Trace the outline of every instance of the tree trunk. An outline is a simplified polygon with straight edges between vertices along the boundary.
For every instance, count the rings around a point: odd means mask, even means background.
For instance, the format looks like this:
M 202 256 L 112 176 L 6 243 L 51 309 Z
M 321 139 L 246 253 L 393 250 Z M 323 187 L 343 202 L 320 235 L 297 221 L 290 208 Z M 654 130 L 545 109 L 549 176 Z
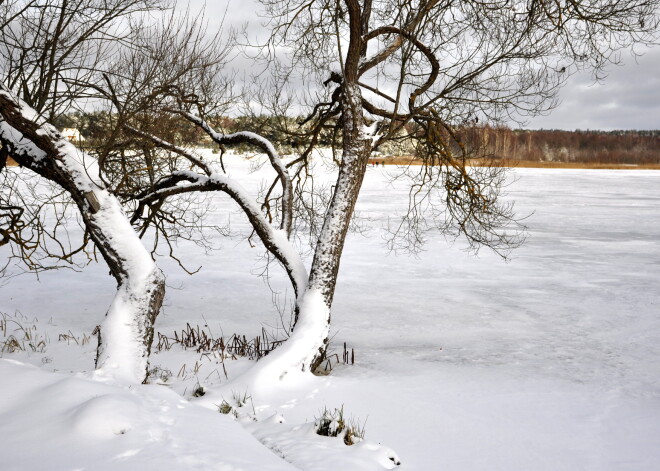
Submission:
M 118 284 L 117 293 L 101 326 L 96 363 L 99 374 L 130 382 L 142 382 L 146 377 L 154 324 L 162 303 L 165 287 L 163 274 L 156 266 L 123 213 L 119 202 L 96 176 L 98 172 L 97 161 L 73 146 L 53 127 L 47 124 L 37 125 L 39 118 L 34 111 L 3 88 L 0 92 L 0 143 L 18 163 L 47 179 L 58 184 L 68 192 L 79 208 L 86 228 Z
M 361 93 L 358 86 L 350 83 L 344 85 L 343 141 L 342 160 L 334 193 L 324 219 L 324 223 L 316 246 L 309 279 L 309 289 L 318 290 L 328 311 L 327 324 L 330 325 L 330 310 L 334 295 L 341 257 L 347 233 L 367 167 L 372 143 L 370 136 L 365 135 L 361 101 Z M 328 340 L 326 336 L 311 364 L 311 370 L 315 369 L 324 359 Z
M 286 342 L 259 362 L 256 366 L 232 382 L 232 387 L 237 390 L 248 389 L 253 393 L 271 388 L 280 381 L 313 371 L 325 359 L 330 323 L 330 310 L 333 300 L 340 260 L 353 211 L 366 169 L 371 148 L 371 137 L 364 134 L 363 118 L 359 107 L 357 112 L 346 111 L 344 126 L 343 156 L 335 189 L 325 217 L 323 226 L 317 243 L 307 286 L 298 293 L 297 302 L 298 319 L 293 332 Z M 355 86 L 348 95 L 352 103 L 360 103 L 360 90 Z M 287 249 L 285 253 L 293 253 Z

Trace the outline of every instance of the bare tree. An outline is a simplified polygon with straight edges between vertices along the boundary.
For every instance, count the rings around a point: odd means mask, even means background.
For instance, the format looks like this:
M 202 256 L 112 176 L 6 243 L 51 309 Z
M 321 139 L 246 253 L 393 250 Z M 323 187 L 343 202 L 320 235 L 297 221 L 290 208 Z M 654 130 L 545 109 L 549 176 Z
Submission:
M 412 173 L 409 212 L 393 233 L 407 237 L 407 244 L 416 244 L 430 214 L 439 215 L 438 227 L 465 237 L 473 247 L 488 246 L 503 255 L 521 242 L 512 207 L 499 200 L 505 178 L 500 168 L 467 166 L 473 158 L 487 158 L 479 145 L 468 146 L 462 139 L 462 129 L 469 124 L 524 118 L 553 108 L 556 94 L 570 73 L 587 68 L 600 77 L 606 65 L 618 62 L 620 49 L 652 43 L 657 39 L 658 7 L 657 0 L 531 1 L 349 0 L 262 0 L 274 25 L 268 51 L 284 48 L 290 55 L 292 69 L 302 70 L 308 82 L 323 83 L 328 90 L 315 104 L 304 122 L 309 126 L 307 147 L 301 154 L 303 166 L 312 149 L 319 147 L 319 135 L 330 130 L 336 138 L 332 143 L 338 164 L 338 176 L 315 249 L 306 291 L 319 293 L 322 306 L 306 306 L 325 318 L 315 324 L 318 349 L 311 366 L 322 360 L 326 339 L 317 338 L 327 328 L 344 242 L 371 153 L 387 143 L 408 138 L 425 164 Z
M 287 344 L 263 360 L 259 372 L 272 380 L 294 371 L 311 370 L 324 359 L 332 303 L 344 243 L 371 153 L 390 142 L 409 141 L 424 164 L 408 174 L 411 179 L 410 209 L 393 232 L 408 247 L 418 244 L 430 213 L 440 217 L 435 222 L 441 230 L 464 236 L 473 248 L 488 247 L 503 255 L 523 241 L 512 207 L 499 199 L 506 180 L 502 169 L 491 166 L 469 167 L 474 159 L 488 159 L 482 145 L 466 140 L 468 126 L 477 122 L 519 119 L 553 108 L 556 94 L 570 72 L 587 67 L 600 74 L 607 63 L 617 62 L 619 49 L 655 40 L 658 22 L 656 1 L 598 2 L 446 2 L 423 0 L 416 2 L 343 0 L 310 2 L 266 0 L 265 4 L 274 22 L 271 50 L 282 46 L 291 53 L 292 69 L 283 73 L 288 78 L 296 69 L 327 87 L 293 135 L 306 145 L 297 158 L 283 165 L 271 143 L 255 133 L 241 132 L 226 135 L 211 128 L 205 107 L 209 102 L 189 89 L 164 92 L 161 109 L 182 117 L 208 134 L 221 147 L 241 143 L 254 144 L 266 154 L 278 177 L 260 203 L 243 193 L 239 185 L 227 177 L 220 159 L 219 167 L 204 161 L 189 150 L 159 137 L 143 123 L 127 123 L 124 129 L 186 161 L 187 168 L 161 173 L 144 192 L 136 195 L 138 204 L 133 220 L 144 225 L 156 223 L 171 197 L 199 192 L 222 191 L 230 195 L 244 211 L 264 245 L 285 268 L 296 291 L 297 324 Z M 332 145 L 339 173 L 329 201 L 323 212 L 323 225 L 314 246 L 314 256 L 308 278 L 288 240 L 295 221 L 311 156 L 323 143 Z
M 249 145 L 264 153 L 277 176 L 277 183 L 280 188 L 276 211 L 260 202 L 237 181 L 229 176 L 221 157 L 217 162 L 206 162 L 191 149 L 166 141 L 153 133 L 153 129 L 147 131 L 137 128 L 145 123 L 123 124 L 127 131 L 161 149 L 181 158 L 178 169 L 161 172 L 155 180 L 142 191 L 133 195 L 137 204 L 132 219 L 142 232 L 150 226 L 158 227 L 176 208 L 180 203 L 176 198 L 185 195 L 193 195 L 206 192 L 221 192 L 229 196 L 246 216 L 256 234 L 272 257 L 279 262 L 287 273 L 295 294 L 295 328 L 285 343 L 261 361 L 252 374 L 258 373 L 260 380 L 270 384 L 289 373 L 297 371 L 309 371 L 327 332 L 327 324 L 318 325 L 318 308 L 326 309 L 315 292 L 309 289 L 308 273 L 296 248 L 290 239 L 293 224 L 294 192 L 289 166 L 280 157 L 273 144 L 262 136 L 248 131 L 225 134 L 215 131 L 203 117 L 183 108 L 167 108 L 170 113 L 180 116 L 206 133 L 224 152 L 225 148 L 238 145 Z
M 196 52 L 190 48 L 200 44 L 202 33 L 193 19 L 190 29 L 181 26 L 189 20 L 176 21 L 173 12 L 154 25 L 154 18 L 135 16 L 141 13 L 160 9 L 165 4 L 146 1 L 119 1 L 100 4 L 90 1 L 15 2 L 0 6 L 10 13 L 0 35 L 0 47 L 4 48 L 0 63 L 5 82 L 0 92 L 0 150 L 3 185 L 0 195 L 0 245 L 10 245 L 13 253 L 31 269 L 51 268 L 35 258 L 36 251 L 43 249 L 46 257 L 69 261 L 76 252 L 85 251 L 89 239 L 103 258 L 118 284 L 117 294 L 101 326 L 97 359 L 98 370 L 128 381 L 142 381 L 146 376 L 154 323 L 164 296 L 164 278 L 123 213 L 118 188 L 109 184 L 113 178 L 103 160 L 118 148 L 124 155 L 129 147 L 118 140 L 116 129 L 109 128 L 110 138 L 97 153 L 98 159 L 68 143 L 57 130 L 45 122 L 71 106 L 80 106 L 81 100 L 115 97 L 118 90 L 113 86 L 122 82 L 122 74 L 143 70 L 137 62 L 130 71 L 113 66 L 118 60 L 110 61 L 109 53 L 123 57 L 126 49 L 140 48 L 153 30 L 163 31 L 159 38 L 170 40 L 159 49 L 170 54 L 159 57 L 158 67 L 147 70 L 141 84 L 172 86 L 190 79 L 200 61 L 208 68 L 216 66 L 221 55 L 213 57 L 205 50 Z M 67 247 L 61 233 L 56 235 L 57 227 L 65 229 L 70 222 L 60 208 L 60 203 L 72 201 L 80 214 L 85 234 L 79 247 Z M 34 194 L 25 180 L 35 174 L 59 187 L 55 196 L 64 195 L 63 199 Z M 144 89 L 120 90 L 127 99 L 127 109 L 134 114 L 143 111 L 138 107 L 145 99 Z M 53 229 L 49 229 L 44 220 L 43 206 L 58 208 Z M 7 157 L 12 158 L 25 169 L 4 169 Z M 49 241 L 59 250 L 50 250 Z M 129 175 L 124 167 L 123 179 Z
M 343 247 L 371 153 L 387 143 L 409 140 L 425 164 L 412 174 L 410 210 L 394 233 L 408 245 L 416 245 L 431 207 L 441 229 L 465 236 L 473 247 L 487 246 L 504 255 L 521 241 L 512 209 L 498 198 L 505 180 L 501 170 L 493 167 L 469 167 L 470 159 L 487 157 L 479 144 L 464 142 L 464 127 L 470 123 L 522 117 L 552 108 L 557 91 L 570 73 L 580 68 L 591 68 L 598 74 L 608 62 L 616 62 L 619 48 L 654 41 L 658 23 L 656 1 L 540 2 L 493 1 L 489 2 L 422 0 L 415 2 L 359 0 L 264 1 L 275 25 L 269 46 L 285 46 L 291 53 L 293 70 L 303 70 L 307 77 L 326 87 L 295 134 L 306 144 L 298 158 L 284 164 L 271 142 L 252 132 L 217 133 L 208 121 L 221 94 L 213 95 L 214 67 L 198 67 L 199 88 L 188 74 L 162 74 L 162 68 L 149 68 L 157 59 L 179 57 L 174 40 L 169 47 L 135 48 L 119 68 L 136 72 L 103 76 L 104 83 L 89 87 L 114 105 L 116 120 L 106 147 L 98 151 L 104 181 L 134 209 L 133 221 L 141 231 L 172 219 L 171 199 L 211 191 L 222 191 L 235 200 L 270 253 L 285 267 L 296 293 L 297 323 L 288 343 L 262 361 L 257 374 L 272 381 L 292 372 L 311 370 L 323 360 L 327 343 L 331 308 Z M 248 143 L 265 152 L 277 176 L 261 202 L 256 201 L 225 173 L 222 158 L 216 164 L 205 161 L 157 126 L 165 112 L 210 136 L 221 147 Z M 313 151 L 325 143 L 332 145 L 339 173 L 323 215 L 309 276 L 289 240 Z M 195 34 L 186 42 L 195 44 Z
M 214 48 L 207 49 L 206 40 L 190 32 L 198 27 L 189 23 L 172 36 L 167 28 L 156 31 L 146 37 L 144 46 L 131 49 L 115 66 L 123 72 L 107 76 L 105 87 L 96 87 L 100 97 L 112 104 L 114 120 L 108 140 L 99 146 L 98 152 L 103 177 L 133 213 L 131 220 L 141 235 L 155 234 L 153 252 L 162 244 L 172 254 L 172 240 L 178 238 L 182 227 L 191 224 L 196 229 L 202 229 L 204 221 L 191 214 L 198 210 L 196 197 L 207 192 L 222 192 L 234 200 L 269 253 L 285 268 L 296 296 L 296 312 L 300 313 L 294 336 L 287 345 L 298 345 L 299 355 L 311 356 L 295 367 L 308 369 L 316 348 L 311 344 L 299 347 L 310 339 L 300 327 L 313 318 L 302 314 L 301 306 L 307 294 L 308 274 L 298 253 L 290 240 L 294 216 L 294 186 L 289 164 L 285 164 L 272 143 L 260 135 L 247 131 L 225 134 L 214 129 L 208 120 L 224 109 L 231 96 L 229 84 L 218 77 L 225 57 Z M 226 147 L 248 145 L 264 153 L 277 178 L 267 201 L 258 201 L 228 174 L 223 157 Z M 173 128 L 186 132 L 198 131 L 206 135 L 222 150 L 217 161 L 206 161 L 193 150 L 194 142 L 186 142 Z M 274 359 L 290 349 L 286 347 L 269 356 L 268 363 Z

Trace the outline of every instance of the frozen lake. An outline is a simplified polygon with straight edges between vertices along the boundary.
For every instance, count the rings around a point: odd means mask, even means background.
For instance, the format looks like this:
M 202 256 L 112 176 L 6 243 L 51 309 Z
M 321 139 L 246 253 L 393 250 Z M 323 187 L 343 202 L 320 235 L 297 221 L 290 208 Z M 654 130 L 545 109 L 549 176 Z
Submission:
M 369 440 L 386 444 L 400 454 L 403 470 L 656 470 L 660 463 L 660 172 L 638 171 L 517 169 L 508 193 L 529 229 L 529 239 L 506 263 L 485 248 L 477 257 L 464 253 L 461 240 L 451 244 L 438 234 L 430 234 L 424 251 L 416 257 L 389 253 L 384 246 L 382 226 L 406 203 L 406 188 L 388 183 L 387 169 L 370 167 L 358 205 L 367 232 L 350 234 L 344 254 L 333 309 L 333 343 L 337 352 L 344 341 L 356 351 L 356 365 L 336 368 L 311 394 L 303 392 L 288 416 L 301 421 L 313 416 L 321 406 L 344 406 L 351 414 L 365 420 Z M 169 334 L 189 323 L 255 336 L 264 325 L 277 324 L 271 291 L 256 274 L 262 268 L 261 251 L 238 238 L 217 240 L 220 250 L 207 254 L 195 247 L 184 247 L 182 257 L 191 267 L 204 266 L 198 275 L 187 276 L 171 262 L 162 262 L 170 289 L 156 329 Z M 114 283 L 103 266 L 95 265 L 79 273 L 64 271 L 43 273 L 39 281 L 26 275 L 13 278 L 0 288 L 0 313 L 19 311 L 46 324 L 50 319 L 61 331 L 90 332 L 101 319 L 113 295 Z M 92 369 L 93 352 L 88 357 L 52 364 L 61 369 Z M 284 295 L 287 286 L 280 269 L 273 269 L 272 288 Z M 232 209 L 228 200 L 218 197 L 216 214 L 224 220 Z M 232 214 L 232 232 L 241 233 L 246 224 Z M 246 166 L 240 163 L 234 174 L 243 175 Z M 262 178 L 255 174 L 248 177 L 254 184 Z M 42 364 L 37 355 L 30 361 Z

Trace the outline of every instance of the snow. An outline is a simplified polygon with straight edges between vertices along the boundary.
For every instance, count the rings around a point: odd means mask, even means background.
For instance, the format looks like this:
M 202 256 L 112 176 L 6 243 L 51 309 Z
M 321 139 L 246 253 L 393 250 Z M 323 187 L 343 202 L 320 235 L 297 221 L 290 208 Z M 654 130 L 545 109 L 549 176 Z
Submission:
M 65 165 L 70 174 L 74 176 L 74 180 L 81 192 L 94 191 L 104 188 L 105 186 L 99 177 L 99 169 L 96 159 L 82 151 L 61 136 L 52 126 L 44 125 L 43 127 L 50 135 L 55 135 L 60 138 L 56 146 L 62 158 L 60 165 Z M 38 133 L 46 134 L 39 129 Z
M 17 320 L 47 341 L 44 352 L 3 352 L 0 361 L 0 446 L 3 470 L 64 469 L 262 469 L 365 470 L 387 469 L 399 458 L 401 470 L 656 470 L 660 464 L 660 288 L 660 172 L 518 169 L 508 192 L 530 228 L 529 240 L 506 262 L 483 250 L 477 258 L 465 254 L 461 240 L 449 245 L 440 234 L 430 234 L 426 250 L 417 257 L 389 255 L 382 242 L 388 218 L 406 207 L 405 187 L 387 180 L 388 167 L 369 167 L 357 208 L 369 233 L 348 235 L 332 310 L 331 351 L 341 354 L 343 341 L 355 350 L 356 365 L 336 365 L 329 376 L 298 375 L 273 387 L 250 380 L 249 360 L 225 361 L 228 381 L 219 362 L 176 347 L 152 354 L 152 364 L 173 372 L 165 385 L 120 386 L 96 381 L 92 375 L 95 339 L 84 345 L 57 339 L 60 333 L 90 334 L 114 296 L 115 286 L 103 265 L 91 265 L 81 273 L 62 271 L 10 278 L 0 289 L 0 312 L 24 314 Z M 168 276 L 168 296 L 155 328 L 168 336 L 190 324 L 206 326 L 215 334 L 257 336 L 262 327 L 280 323 L 265 280 L 251 274 L 263 271 L 260 253 L 237 235 L 250 232 L 247 222 L 230 215 L 234 204 L 218 194 L 214 216 L 219 224 L 231 219 L 233 238 L 218 238 L 219 251 L 205 254 L 193 245 L 179 247 L 190 266 L 204 265 L 201 273 L 189 278 L 168 261 L 158 262 Z M 339 438 L 317 437 L 311 426 L 324 410 L 343 407 L 346 415 L 366 427 L 366 440 L 348 448 Z M 248 173 L 249 163 L 234 156 L 224 157 L 234 176 L 247 189 L 263 180 L 263 175 Z M 217 406 L 237 394 L 250 396 L 236 419 L 217 413 Z M 271 267 L 270 287 L 291 299 L 290 285 L 283 270 Z M 205 396 L 190 397 L 196 385 L 205 386 Z M 277 361 L 277 351 L 261 361 Z
M 28 139 L 24 138 L 23 134 L 8 124 L 6 121 L 2 120 L 0 123 L 0 135 L 4 138 L 15 143 L 17 151 L 28 153 L 35 156 L 35 161 L 45 158 L 44 152 L 35 145 Z
M 377 133 L 379 125 L 380 125 L 380 121 L 375 121 L 369 126 L 363 125 L 361 132 L 361 137 L 367 139 L 367 138 L 371 139 L 372 146 L 376 144 L 376 143 L 381 137 L 381 135 Z
M 135 386 L 129 389 L 103 384 L 75 374 L 52 373 L 11 360 L 1 359 L 0 374 L 4 380 L 10 379 L 11 387 L 4 381 L 2 390 L 0 434 L 3 438 L 0 447 L 3 453 L 2 469 L 6 471 L 20 471 L 44 469 L 45 464 L 50 471 L 79 469 L 110 470 L 124 470 L 165 469 L 170 470 L 211 469 L 221 471 L 252 470 L 252 463 L 259 463 L 259 470 L 283 471 L 296 469 L 266 450 L 246 431 L 230 419 L 217 413 L 213 414 L 185 400 L 167 388 L 155 385 Z
M 289 262 L 292 273 L 292 276 L 296 281 L 297 286 L 300 287 L 301 292 L 298 296 L 302 296 L 308 277 L 307 270 L 300 255 L 297 251 L 295 247 L 289 239 L 285 230 L 281 229 L 280 230 L 274 229 L 269 234 L 271 239 L 281 253 Z

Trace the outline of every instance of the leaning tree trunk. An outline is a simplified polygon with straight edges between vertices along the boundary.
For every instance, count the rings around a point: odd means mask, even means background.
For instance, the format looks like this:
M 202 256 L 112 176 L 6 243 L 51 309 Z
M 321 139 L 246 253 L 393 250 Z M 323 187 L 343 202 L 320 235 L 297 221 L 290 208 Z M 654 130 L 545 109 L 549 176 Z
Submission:
M 344 98 L 342 159 L 334 192 L 324 219 L 324 223 L 318 239 L 310 272 L 308 290 L 318 291 L 327 310 L 326 324 L 330 326 L 330 310 L 334 295 L 341 257 L 350 223 L 368 164 L 368 159 L 371 152 L 371 137 L 365 134 L 361 102 L 361 93 L 357 84 L 345 83 L 343 89 Z M 313 371 L 325 358 L 328 339 L 326 336 L 315 355 L 310 366 Z
M 325 360 L 330 324 L 330 312 L 335 290 L 341 257 L 347 233 L 367 167 L 372 143 L 371 136 L 365 134 L 359 87 L 344 85 L 343 139 L 342 160 L 332 198 L 324 218 L 324 223 L 316 245 L 308 282 L 305 290 L 299 290 L 296 305 L 298 316 L 294 331 L 285 343 L 265 358 L 241 379 L 248 384 L 271 386 L 279 380 L 297 373 L 313 371 Z
M 330 323 L 330 309 L 332 304 L 342 251 L 357 198 L 366 171 L 371 145 L 371 137 L 364 134 L 363 119 L 360 111 L 350 112 L 356 109 L 352 106 L 350 111 L 345 112 L 343 155 L 335 188 L 316 247 L 308 282 L 305 288 L 299 290 L 296 302 L 299 315 L 293 332 L 284 344 L 259 361 L 254 367 L 230 384 L 236 390 L 249 389 L 253 395 L 258 391 L 271 389 L 279 381 L 311 372 L 325 359 Z M 360 90 L 355 86 L 350 95 L 356 103 L 360 102 Z M 293 253 L 290 248 L 282 253 Z
M 55 128 L 47 124 L 38 124 L 37 114 L 23 102 L 4 89 L 0 89 L 0 143 L 19 164 L 64 188 L 71 196 L 80 211 L 85 227 L 118 283 L 117 293 L 101 326 L 96 363 L 98 373 L 124 381 L 141 382 L 146 378 L 150 349 L 154 333 L 153 325 L 162 305 L 165 287 L 163 274 L 157 267 L 144 247 L 123 212 L 119 202 L 98 178 L 98 168 L 95 160 L 69 143 Z

